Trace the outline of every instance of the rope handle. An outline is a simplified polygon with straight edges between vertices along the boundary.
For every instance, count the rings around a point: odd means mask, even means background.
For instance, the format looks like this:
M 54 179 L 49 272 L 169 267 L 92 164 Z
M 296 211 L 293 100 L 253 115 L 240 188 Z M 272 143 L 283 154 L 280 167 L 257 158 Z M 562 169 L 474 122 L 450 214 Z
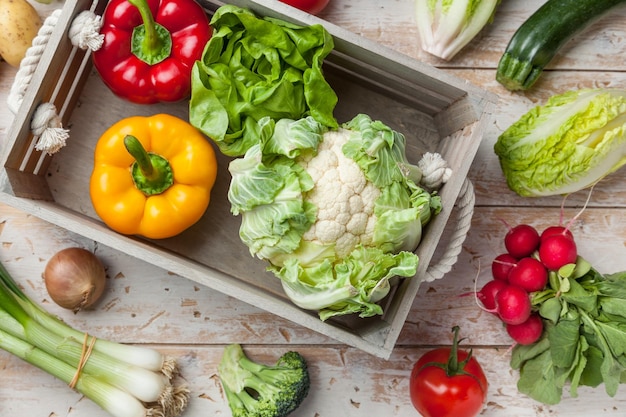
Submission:
M 457 201 L 458 213 L 457 215 L 458 219 L 455 229 L 450 239 L 450 243 L 442 255 L 438 263 L 433 265 L 429 265 L 422 282 L 431 282 L 443 278 L 452 268 L 457 261 L 458 257 L 462 250 L 462 245 L 469 231 L 474 210 L 475 200 L 474 188 L 470 180 L 466 178 L 463 184 Z
M 56 9 L 46 18 L 21 62 L 7 98 L 8 107 L 14 115 L 18 112 L 36 69 L 62 12 L 62 9 Z M 69 130 L 63 128 L 60 117 L 57 113 L 56 106 L 52 103 L 42 103 L 36 110 L 31 123 L 31 130 L 37 139 L 35 149 L 52 154 L 64 147 L 69 136 Z M 102 45 L 105 37 L 99 32 L 102 25 L 101 17 L 87 10 L 80 13 L 73 21 L 69 31 L 69 37 L 72 44 L 77 47 L 83 49 L 98 50 Z
M 472 183 L 467 179 L 465 179 L 457 199 L 458 217 L 458 222 L 448 245 L 437 264 L 429 265 L 425 273 L 424 282 L 431 282 L 435 280 L 443 278 L 452 268 L 457 261 L 458 257 L 461 252 L 463 243 L 469 230 L 474 209 L 475 197 Z M 451 178 L 452 171 L 439 153 L 425 153 L 417 164 L 422 173 L 421 185 L 430 190 L 437 190 Z

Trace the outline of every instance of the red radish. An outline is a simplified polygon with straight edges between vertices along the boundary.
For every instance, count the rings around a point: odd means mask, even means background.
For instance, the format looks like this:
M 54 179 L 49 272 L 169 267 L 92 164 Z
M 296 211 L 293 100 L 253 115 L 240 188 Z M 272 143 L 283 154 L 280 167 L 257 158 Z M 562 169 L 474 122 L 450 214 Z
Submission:
M 491 280 L 482 287 L 480 291 L 476 292 L 476 296 L 481 302 L 486 309 L 491 311 L 495 313 L 496 305 L 495 299 L 496 295 L 499 291 L 507 286 L 506 282 L 499 280 Z
M 561 212 L 559 222 L 557 226 L 549 226 L 541 233 L 540 238 L 540 242 L 542 242 L 548 237 L 554 235 L 564 235 L 574 240 L 573 234 L 570 229 L 572 225 L 585 210 L 590 200 L 593 187 L 591 187 L 588 194 L 587 199 L 582 209 L 568 222 L 566 226 L 563 225 L 563 219 L 565 202 L 567 195 L 563 200 L 561 206 Z
M 543 242 L 546 238 L 550 236 L 559 234 L 563 234 L 573 239 L 574 239 L 574 237 L 572 233 L 569 229 L 564 226 L 551 226 L 547 228 L 541 233 L 540 238 L 540 242 Z
M 508 281 L 510 284 L 519 286 L 528 292 L 540 291 L 540 290 L 544 289 L 548 281 L 548 272 L 542 262 L 532 257 L 527 257 L 519 260 L 515 266 L 511 270 L 508 277 Z
M 523 288 L 513 285 L 507 285 L 506 287 L 497 292 L 495 297 L 496 305 L 496 311 L 501 320 L 507 324 L 520 324 L 527 320 L 531 313 L 531 303 L 529 295 Z
M 526 224 L 521 224 L 510 229 L 505 236 L 504 241 L 505 246 L 509 254 L 518 259 L 531 255 L 538 247 L 540 239 L 538 232 L 534 227 Z
M 517 262 L 517 258 L 514 257 L 508 253 L 504 253 L 497 256 L 492 263 L 491 269 L 493 278 L 497 280 L 507 281 L 510 270 L 514 267 Z
M 564 234 L 555 234 L 557 235 L 548 236 L 541 244 L 539 248 L 539 257 L 542 263 L 550 270 L 557 270 L 563 266 L 568 264 L 575 263 L 577 259 L 577 247 L 575 241 Z
M 528 345 L 538 341 L 543 332 L 543 322 L 541 318 L 537 313 L 532 313 L 526 321 L 520 324 L 507 324 L 506 327 L 507 332 L 515 342 L 521 345 Z

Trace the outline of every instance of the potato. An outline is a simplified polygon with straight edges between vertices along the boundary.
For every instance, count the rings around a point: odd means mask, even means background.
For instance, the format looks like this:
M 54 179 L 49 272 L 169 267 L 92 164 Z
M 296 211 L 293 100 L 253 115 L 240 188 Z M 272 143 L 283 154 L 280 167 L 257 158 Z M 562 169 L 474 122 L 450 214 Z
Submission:
M 0 0 L 0 56 L 11 66 L 18 67 L 43 23 L 41 18 L 35 8 L 25 0 Z

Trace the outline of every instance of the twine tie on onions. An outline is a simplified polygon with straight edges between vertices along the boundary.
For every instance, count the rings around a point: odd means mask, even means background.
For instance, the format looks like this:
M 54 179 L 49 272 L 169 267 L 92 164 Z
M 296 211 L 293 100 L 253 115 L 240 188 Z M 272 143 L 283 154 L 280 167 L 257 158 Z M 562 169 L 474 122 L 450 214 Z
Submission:
M 72 380 L 70 381 L 69 386 L 70 388 L 74 389 L 82 371 L 88 359 L 92 352 L 96 341 L 96 337 L 92 337 L 90 343 L 88 344 L 89 337 L 88 333 L 85 333 L 84 341 L 83 342 L 81 356 L 77 368 L 76 372 Z

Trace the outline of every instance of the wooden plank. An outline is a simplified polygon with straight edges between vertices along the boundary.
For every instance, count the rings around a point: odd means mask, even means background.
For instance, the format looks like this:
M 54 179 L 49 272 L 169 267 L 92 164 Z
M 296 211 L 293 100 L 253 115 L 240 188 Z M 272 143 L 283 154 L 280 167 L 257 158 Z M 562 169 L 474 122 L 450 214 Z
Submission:
M 293 416 L 314 416 L 321 417 L 382 415 L 392 417 L 414 417 L 418 414 L 411 404 L 409 393 L 410 372 L 414 363 L 429 348 L 397 348 L 389 362 L 375 359 L 350 348 L 306 347 L 305 357 L 309 361 L 312 389 L 299 410 L 294 412 Z M 490 384 L 486 403 L 480 416 L 544 417 L 582 415 L 620 416 L 626 408 L 626 398 L 621 391 L 615 398 L 608 397 L 601 387 L 593 389 L 586 387 L 580 389 L 578 398 L 571 398 L 566 390 L 562 404 L 554 406 L 545 406 L 518 393 L 515 388 L 517 373 L 501 366 L 509 358 L 506 349 L 474 348 L 474 355 L 481 363 Z M 5 390 L 0 390 L 0 411 L 5 415 L 104 417 L 109 416 L 90 401 L 73 392 L 64 384 L 33 368 L 6 357 L 6 353 L 0 351 L 0 362 L 3 366 L 3 381 L 13 387 L 9 396 Z M 191 401 L 184 416 L 231 416 L 216 372 L 223 346 L 154 345 L 154 348 L 179 358 L 183 378 L 190 383 Z M 275 347 L 244 346 L 246 353 L 255 360 L 271 364 L 284 351 L 301 348 L 297 345 L 283 345 Z M 29 381 L 38 381 L 38 400 L 34 399 Z M 568 414 L 565 410 L 577 410 Z
M 374 0 L 341 0 L 330 2 L 329 6 L 320 16 L 346 29 L 399 51 L 407 55 L 442 68 L 495 68 L 510 39 L 519 26 L 546 1 L 542 0 L 510 1 L 502 1 L 497 10 L 492 24 L 485 26 L 478 36 L 452 60 L 447 62 L 426 53 L 419 48 L 413 1 L 391 0 L 384 2 Z M 626 36 L 626 27 L 623 23 L 626 19 L 626 9 L 623 5 L 615 8 L 583 31 L 561 49 L 555 60 L 549 65 L 549 69 L 574 70 L 620 71 L 626 67 L 626 46 L 622 41 Z
M 88 329 L 100 337 L 131 343 L 224 344 L 234 340 L 254 344 L 337 344 L 333 340 L 292 322 L 198 284 L 125 253 L 63 229 L 6 205 L 0 205 L 0 260 L 32 299 L 78 329 Z M 506 346 L 511 342 L 496 318 L 480 310 L 472 297 L 458 297 L 473 290 L 476 277 L 479 287 L 489 279 L 491 261 L 504 250 L 503 240 L 506 229 L 502 221 L 532 224 L 540 230 L 559 221 L 560 209 L 556 207 L 505 208 L 477 207 L 470 230 L 457 263 L 445 278 L 420 286 L 398 340 L 398 345 L 409 346 L 437 345 L 445 341 L 452 326 L 459 324 L 468 335 L 471 344 Z M 55 305 L 48 297 L 41 276 L 47 261 L 56 251 L 68 246 L 81 246 L 93 251 L 102 259 L 107 269 L 107 291 L 94 310 L 74 314 Z M 584 211 L 572 227 L 578 241 L 579 253 L 602 272 L 609 273 L 626 270 L 625 246 L 626 224 L 622 220 L 624 210 L 608 208 L 592 208 Z M 579 209 L 567 209 L 563 216 L 567 220 L 578 214 Z
M 392 306 L 383 318 L 378 317 L 368 320 L 334 319 L 321 323 L 314 312 L 303 312 L 286 299 L 279 283 L 275 279 L 267 286 L 265 265 L 250 256 L 237 237 L 240 219 L 230 216 L 226 193 L 230 178 L 225 157 L 220 159 L 217 184 L 212 193 L 212 204 L 199 222 L 175 238 L 153 241 L 119 235 L 106 228 L 94 213 L 89 200 L 88 181 L 92 168 L 93 147 L 101 133 L 109 126 L 130 114 L 154 114 L 157 108 L 135 105 L 113 96 L 96 75 L 87 83 L 85 91 L 75 91 L 80 97 L 81 105 L 70 119 L 74 138 L 55 156 L 50 169 L 42 175 L 53 194 L 54 203 L 48 204 L 16 198 L 34 190 L 20 189 L 19 185 L 30 185 L 25 181 L 15 181 L 12 175 L 2 200 L 68 229 L 129 253 L 193 280 L 321 332 L 340 341 L 384 357 L 388 356 L 404 321 L 409 305 L 419 286 L 408 283 L 391 302 Z M 424 260 L 418 271 L 418 277 L 424 273 L 457 198 L 490 117 L 495 97 L 455 77 L 332 25 L 327 26 L 337 41 L 336 51 L 348 58 L 347 82 L 338 81 L 344 94 L 339 97 L 339 107 L 352 109 L 353 115 L 363 112 L 397 129 L 414 116 L 430 121 L 426 137 L 406 136 L 416 158 L 425 152 L 442 152 L 442 157 L 450 162 L 452 177 L 440 191 L 444 207 L 440 214 L 432 219 L 418 250 L 418 256 Z M 72 70 L 68 73 L 79 77 L 77 65 L 67 60 L 80 59 L 81 54 L 73 55 L 66 41 L 56 40 L 57 50 L 52 57 L 42 61 L 43 65 L 53 66 L 48 72 L 39 70 L 35 79 L 37 91 L 42 90 L 41 81 L 47 77 L 58 78 L 67 63 Z M 315 23 L 314 18 L 308 15 L 291 17 L 289 6 L 282 5 L 274 9 L 263 1 L 254 4 L 243 0 L 234 4 L 253 7 L 260 12 L 303 23 Z M 8 168 L 15 168 L 15 155 L 23 155 L 25 122 L 18 117 L 13 131 L 9 133 Z M 385 94 L 379 96 L 360 81 L 354 82 L 353 73 L 369 80 L 375 85 L 386 86 Z M 394 99 L 403 94 L 408 85 L 412 91 L 421 91 L 408 106 Z M 69 26 L 67 15 L 73 15 L 82 4 L 77 1 L 64 6 L 62 24 Z M 188 105 L 160 104 L 160 111 L 187 114 Z M 381 105 L 372 109 L 370 102 L 393 102 L 406 108 L 398 113 L 395 108 Z M 455 146 L 443 146 L 446 136 L 452 136 L 451 141 L 459 141 Z M 429 114 L 414 102 L 423 102 L 435 113 Z M 41 97 L 24 99 L 31 109 Z M 61 94 L 69 83 L 61 79 Z M 101 112 L 104 101 L 112 111 Z M 95 83 L 100 89 L 101 95 L 89 86 Z M 418 148 L 421 143 L 428 145 L 425 149 Z
M 417 415 L 408 398 L 408 377 L 411 364 L 430 347 L 450 344 L 452 326 L 458 324 L 486 371 L 491 386 L 487 403 L 480 416 L 497 417 L 623 416 L 626 412 L 624 386 L 610 399 L 601 388 L 580 390 L 578 399 L 567 396 L 559 406 L 544 406 L 516 392 L 516 373 L 509 369 L 507 351 L 510 341 L 496 318 L 479 310 L 471 297 L 457 297 L 472 290 L 476 276 L 481 284 L 488 279 L 489 262 L 502 250 L 503 225 L 500 220 L 531 223 L 541 228 L 559 220 L 561 198 L 523 199 L 507 190 L 492 148 L 498 134 L 529 108 L 557 92 L 571 88 L 597 86 L 622 87 L 626 84 L 626 48 L 623 22 L 626 14 L 623 7 L 579 36 L 580 41 L 554 62 L 551 71 L 545 72 L 538 88 L 523 94 L 508 93 L 493 80 L 493 70 L 507 40 L 518 24 L 544 1 L 503 2 L 493 25 L 451 63 L 439 62 L 419 51 L 410 0 L 333 0 L 322 17 L 408 55 L 441 66 L 454 75 L 496 93 L 501 97 L 493 124 L 488 128 L 470 173 L 477 199 L 472 226 L 456 265 L 444 279 L 421 286 L 389 361 L 381 360 L 253 306 L 200 285 L 124 253 L 65 230 L 8 206 L 0 205 L 0 259 L 23 284 L 28 294 L 71 324 L 109 339 L 150 345 L 180 358 L 186 380 L 192 385 L 192 402 L 185 417 L 230 416 L 215 373 L 223 344 L 241 342 L 254 359 L 271 361 L 284 349 L 298 349 L 309 359 L 315 388 L 295 416 L 335 417 L 375 415 L 409 417 Z M 107 417 L 105 413 L 60 382 L 0 350 L 0 415 L 55 417 L 60 415 Z M 606 272 L 626 271 L 623 212 L 626 201 L 626 183 L 622 169 L 595 187 L 589 207 L 574 228 L 583 255 Z M 95 310 L 75 315 L 52 304 L 40 278 L 47 259 L 61 247 L 75 245 L 90 248 L 105 260 L 108 272 L 108 290 Z M 5 100 L 15 70 L 0 62 L 0 99 Z M 568 198 L 565 219 L 577 214 L 586 198 L 585 193 Z M 0 106 L 0 139 L 4 139 L 13 116 L 6 107 Z M 406 126 L 412 131 L 420 130 L 421 122 L 418 118 Z
M 594 88 L 598 87 L 619 88 L 626 86 L 626 70 L 615 72 L 594 72 L 551 71 L 544 73 L 536 88 L 524 93 L 509 93 L 495 81 L 495 73 L 491 70 L 471 70 L 454 70 L 454 73 L 497 94 L 500 98 L 496 108 L 496 115 L 491 126 L 486 131 L 476 157 L 476 161 L 470 170 L 469 175 L 475 186 L 477 205 L 508 206 L 559 206 L 563 200 L 559 196 L 539 198 L 521 198 L 507 188 L 497 157 L 493 151 L 493 147 L 499 135 L 532 107 L 545 103 L 550 96 L 579 88 Z M 621 169 L 598 183 L 594 188 L 589 205 L 596 207 L 623 207 L 625 203 L 626 189 L 626 169 Z M 583 205 L 588 195 L 585 190 L 568 197 L 567 201 L 568 205 Z

